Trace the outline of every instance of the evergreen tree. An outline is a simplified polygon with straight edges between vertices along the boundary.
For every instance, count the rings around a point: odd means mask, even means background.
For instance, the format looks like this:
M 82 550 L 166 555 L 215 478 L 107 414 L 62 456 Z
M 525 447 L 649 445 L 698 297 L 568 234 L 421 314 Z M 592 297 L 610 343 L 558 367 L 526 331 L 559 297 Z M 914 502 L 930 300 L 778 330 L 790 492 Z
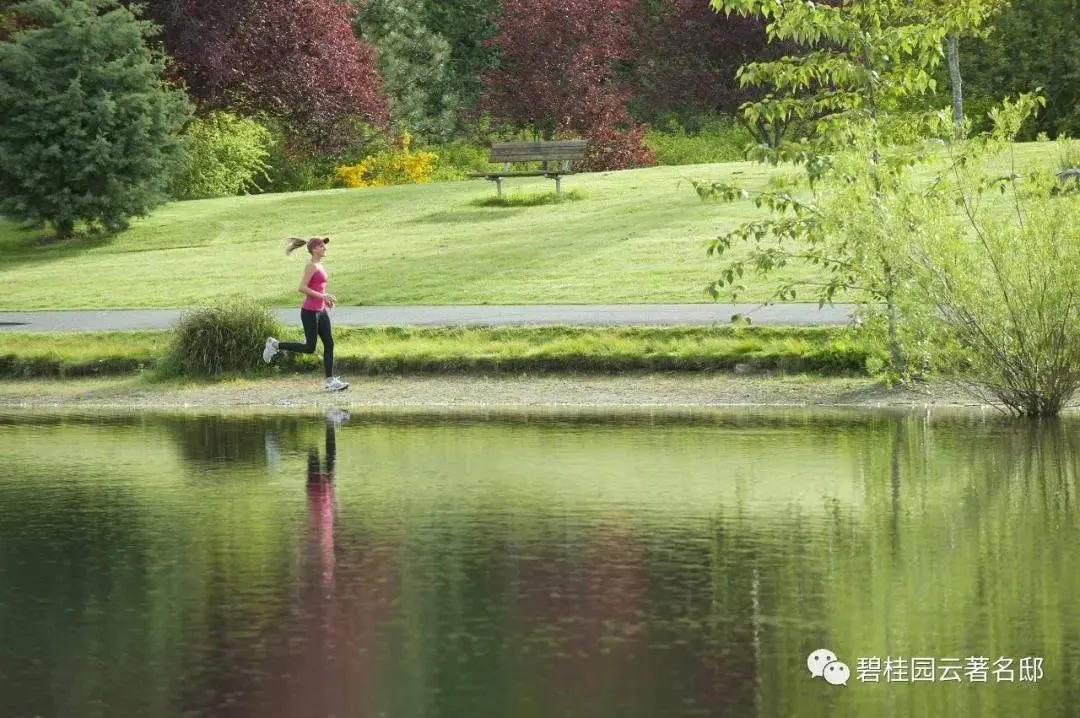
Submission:
M 451 50 L 450 65 L 445 80 L 447 93 L 456 98 L 459 104 L 458 123 L 460 132 L 460 126 L 476 119 L 474 112 L 484 87 L 481 76 L 497 67 L 500 54 L 497 47 L 490 42 L 499 32 L 497 21 L 501 4 L 500 0 L 455 0 L 451 2 L 428 0 L 427 5 L 427 25 L 446 39 Z
M 0 162 L 0 215 L 35 226 L 52 223 L 59 238 L 71 237 L 79 220 L 112 231 L 124 229 L 132 216 L 144 216 L 167 199 L 168 171 L 182 147 L 177 135 L 191 108 L 182 92 L 168 88 L 163 81 L 164 58 L 153 53 L 146 44 L 156 28 L 114 0 L 33 0 L 12 8 L 22 27 L 0 46 Z
M 391 121 L 425 138 L 447 140 L 454 128 L 456 111 L 460 103 L 449 81 L 451 49 L 448 41 L 424 22 L 426 17 L 425 0 L 364 0 L 358 4 L 354 21 L 357 35 L 375 48 L 375 64 L 384 81 L 383 91 L 388 100 Z

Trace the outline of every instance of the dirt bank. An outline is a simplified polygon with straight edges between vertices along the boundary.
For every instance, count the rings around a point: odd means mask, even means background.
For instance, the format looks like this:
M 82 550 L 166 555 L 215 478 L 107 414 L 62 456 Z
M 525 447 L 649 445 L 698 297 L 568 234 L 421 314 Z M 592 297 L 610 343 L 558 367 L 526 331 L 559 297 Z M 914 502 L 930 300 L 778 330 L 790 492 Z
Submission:
M 530 377 L 428 376 L 357 378 L 346 392 L 326 393 L 320 382 L 309 377 L 179 385 L 153 384 L 137 378 L 54 381 L 0 381 L 0 408 L 64 407 L 85 408 L 213 408 L 226 409 L 352 407 L 613 407 L 701 407 L 738 405 L 871 407 L 979 407 L 982 403 L 953 385 L 942 383 L 922 385 L 916 388 L 890 388 L 876 380 L 854 378 L 767 377 L 689 374 L 647 374 L 639 375 Z

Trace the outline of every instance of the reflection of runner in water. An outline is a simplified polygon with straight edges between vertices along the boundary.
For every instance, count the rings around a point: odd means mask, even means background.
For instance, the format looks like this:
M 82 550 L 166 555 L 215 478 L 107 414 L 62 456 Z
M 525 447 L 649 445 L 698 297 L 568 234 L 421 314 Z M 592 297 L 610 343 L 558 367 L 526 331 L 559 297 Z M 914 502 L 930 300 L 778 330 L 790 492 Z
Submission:
M 313 526 L 318 538 L 324 585 L 329 586 L 332 582 L 335 559 L 334 554 L 334 521 L 333 486 L 336 455 L 336 428 L 349 417 L 347 412 L 336 410 L 328 413 L 325 431 L 325 465 L 320 465 L 318 449 L 313 447 L 308 450 L 307 488 L 309 511 Z

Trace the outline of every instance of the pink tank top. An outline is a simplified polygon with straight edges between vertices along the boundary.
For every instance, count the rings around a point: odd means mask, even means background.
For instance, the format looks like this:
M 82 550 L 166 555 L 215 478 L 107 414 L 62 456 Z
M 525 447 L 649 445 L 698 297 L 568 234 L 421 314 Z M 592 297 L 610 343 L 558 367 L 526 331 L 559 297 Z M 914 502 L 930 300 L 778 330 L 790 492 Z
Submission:
M 318 269 L 311 278 L 307 286 L 319 293 L 324 293 L 328 280 L 328 276 L 324 269 Z M 325 307 L 325 301 L 308 296 L 302 306 L 302 309 L 317 311 L 322 311 Z

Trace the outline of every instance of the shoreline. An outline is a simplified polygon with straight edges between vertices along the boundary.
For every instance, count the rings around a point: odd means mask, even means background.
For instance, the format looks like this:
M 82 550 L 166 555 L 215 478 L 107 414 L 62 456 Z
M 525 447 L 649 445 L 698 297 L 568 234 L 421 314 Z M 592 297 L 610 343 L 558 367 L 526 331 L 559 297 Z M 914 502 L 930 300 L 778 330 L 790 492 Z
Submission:
M 882 381 L 868 378 L 819 377 L 804 375 L 743 376 L 724 374 L 641 373 L 599 376 L 581 375 L 533 376 L 433 375 L 346 378 L 352 385 L 344 392 L 326 392 L 319 377 L 303 376 L 267 379 L 242 379 L 213 383 L 154 383 L 138 377 L 53 380 L 0 380 L 0 409 L 81 409 L 118 410 L 191 409 L 292 412 L 333 408 L 403 410 L 682 410 L 750 407 L 905 410 L 939 408 L 1000 413 L 950 382 L 932 382 L 909 388 L 887 387 Z

